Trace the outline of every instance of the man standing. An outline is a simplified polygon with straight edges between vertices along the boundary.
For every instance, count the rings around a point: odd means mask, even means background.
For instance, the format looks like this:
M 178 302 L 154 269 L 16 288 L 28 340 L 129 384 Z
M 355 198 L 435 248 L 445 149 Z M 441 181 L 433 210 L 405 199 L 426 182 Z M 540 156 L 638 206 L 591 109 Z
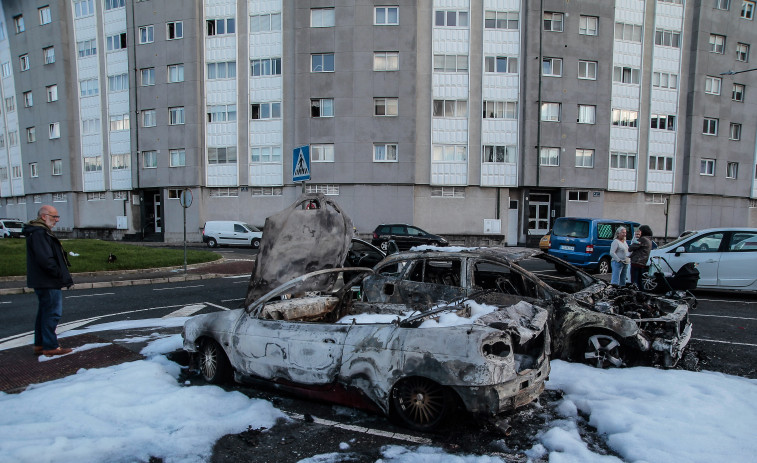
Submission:
M 63 348 L 59 346 L 56 331 L 57 326 L 62 314 L 62 293 L 61 288 L 71 286 L 73 281 L 68 269 L 69 263 L 65 252 L 58 238 L 53 234 L 52 229 L 60 219 L 57 209 L 49 205 L 43 205 L 38 212 L 38 217 L 25 225 L 24 230 L 26 237 L 27 261 L 27 286 L 34 289 L 39 301 L 38 310 L 35 323 L 35 334 L 33 351 L 35 355 L 44 355 L 49 357 L 66 354 L 72 352 L 72 348 Z

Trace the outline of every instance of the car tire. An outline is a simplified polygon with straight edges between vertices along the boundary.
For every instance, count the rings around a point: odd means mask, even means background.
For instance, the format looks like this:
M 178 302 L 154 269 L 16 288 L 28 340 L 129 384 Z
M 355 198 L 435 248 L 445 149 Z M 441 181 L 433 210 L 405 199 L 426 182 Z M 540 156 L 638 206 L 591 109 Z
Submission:
M 381 250 L 386 252 L 388 249 L 389 245 L 388 241 L 382 241 L 379 246 Z
M 617 368 L 627 366 L 625 356 L 625 349 L 615 335 L 602 332 L 596 332 L 585 336 L 579 346 L 580 350 L 577 352 L 580 356 L 580 361 L 588 365 L 603 369 L 610 368 Z
M 606 274 L 611 273 L 611 261 L 609 257 L 606 256 L 601 259 L 600 260 L 598 265 L 597 272 L 599 274 Z
M 392 390 L 391 397 L 392 414 L 399 423 L 416 431 L 427 432 L 433 430 L 443 423 L 455 407 L 454 397 L 449 389 L 425 378 L 419 377 L 402 379 Z
M 259 249 L 260 245 L 260 239 L 254 238 L 256 239 L 252 239 L 251 244 L 252 248 L 257 249 Z
M 207 246 L 210 248 L 214 248 L 218 247 L 218 244 L 215 238 L 209 238 L 207 242 Z
M 231 376 L 231 367 L 225 352 L 216 341 L 209 339 L 205 339 L 200 346 L 198 359 L 200 372 L 204 380 L 211 384 L 221 384 L 227 382 Z

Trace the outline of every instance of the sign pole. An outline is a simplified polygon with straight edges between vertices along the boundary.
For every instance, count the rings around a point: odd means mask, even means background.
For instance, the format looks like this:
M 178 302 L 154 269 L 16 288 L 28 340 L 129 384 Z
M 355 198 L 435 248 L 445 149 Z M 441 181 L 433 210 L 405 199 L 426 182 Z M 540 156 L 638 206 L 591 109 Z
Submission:
M 186 224 L 186 209 L 188 208 L 183 207 L 183 225 L 184 229 L 183 229 L 184 251 L 184 259 L 183 266 L 184 272 L 186 275 L 187 271 L 187 247 Z
M 191 206 L 193 197 L 190 188 L 185 188 L 180 195 L 180 203 L 183 209 L 183 226 L 184 248 L 184 262 L 183 267 L 185 275 L 187 272 L 187 246 L 186 223 L 186 211 L 189 206 Z

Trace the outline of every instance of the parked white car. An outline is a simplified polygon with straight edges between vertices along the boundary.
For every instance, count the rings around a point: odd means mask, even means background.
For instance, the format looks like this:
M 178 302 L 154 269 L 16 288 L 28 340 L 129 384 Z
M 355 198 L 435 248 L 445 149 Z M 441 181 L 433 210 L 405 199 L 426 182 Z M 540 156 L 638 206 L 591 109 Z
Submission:
M 263 234 L 259 229 L 251 225 L 237 221 L 207 221 L 203 230 L 202 241 L 212 248 L 222 245 L 239 245 L 250 246 L 256 249 L 260 247 L 261 238 Z
M 713 228 L 697 231 L 651 251 L 649 260 L 664 271 L 676 272 L 685 264 L 691 262 L 695 263 L 699 272 L 699 280 L 696 289 L 719 289 L 739 291 L 757 291 L 757 228 Z

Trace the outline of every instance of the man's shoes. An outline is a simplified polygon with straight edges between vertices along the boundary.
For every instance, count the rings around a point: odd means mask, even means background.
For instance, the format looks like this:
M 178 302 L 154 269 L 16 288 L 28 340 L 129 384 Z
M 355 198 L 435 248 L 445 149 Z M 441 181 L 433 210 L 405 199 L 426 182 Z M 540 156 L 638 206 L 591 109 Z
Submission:
M 43 350 L 42 352 L 46 357 L 50 357 L 58 355 L 64 355 L 72 352 L 74 350 L 71 348 L 66 348 L 58 347 L 58 348 L 50 350 Z
M 33 353 L 38 356 L 43 354 L 43 350 L 44 350 L 43 346 L 39 346 L 35 345 L 33 347 Z

